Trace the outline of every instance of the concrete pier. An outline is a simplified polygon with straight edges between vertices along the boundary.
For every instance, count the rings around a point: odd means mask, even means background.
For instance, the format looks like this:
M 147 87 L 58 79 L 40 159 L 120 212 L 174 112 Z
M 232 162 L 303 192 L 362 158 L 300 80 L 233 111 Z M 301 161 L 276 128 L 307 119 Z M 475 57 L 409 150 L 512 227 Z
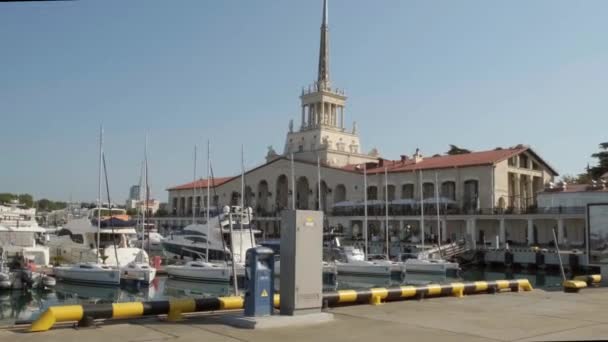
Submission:
M 594 339 L 608 339 L 608 317 L 602 314 L 608 304 L 608 288 L 585 289 L 577 294 L 568 294 L 561 292 L 547 292 L 537 289 L 531 292 L 505 293 L 498 295 L 473 295 L 462 298 L 447 297 L 423 300 L 388 303 L 380 306 L 362 305 L 337 308 L 328 311 L 334 314 L 334 322 L 317 326 L 313 329 L 306 327 L 259 330 L 254 331 L 230 327 L 220 324 L 220 316 L 211 314 L 189 319 L 177 323 L 161 321 L 155 318 L 107 323 L 98 328 L 85 329 L 59 328 L 43 333 L 25 333 L 18 331 L 0 330 L 0 341 L 16 340 L 32 342 L 61 340 L 66 341 L 85 341 L 90 342 L 114 340 L 129 341 L 163 341 L 167 340 L 184 341 L 307 341 L 316 340 L 368 342 L 380 338 L 390 340 L 402 340 L 404 336 L 417 341 L 520 341 Z

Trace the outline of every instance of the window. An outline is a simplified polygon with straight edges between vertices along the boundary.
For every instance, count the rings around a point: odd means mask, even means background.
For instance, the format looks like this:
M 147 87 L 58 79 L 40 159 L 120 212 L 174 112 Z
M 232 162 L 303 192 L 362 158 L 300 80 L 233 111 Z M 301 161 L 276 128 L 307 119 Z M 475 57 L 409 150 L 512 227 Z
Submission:
M 406 184 L 402 185 L 402 191 L 401 198 L 404 199 L 413 199 L 414 197 L 414 184 Z
M 452 200 L 456 200 L 455 187 L 455 182 L 451 181 L 447 181 L 442 183 L 441 190 L 441 197 Z
M 78 268 L 85 269 L 92 269 L 94 268 L 90 265 L 82 264 L 78 266 L 80 267 Z
M 71 232 L 69 230 L 65 229 L 62 229 L 57 232 L 57 236 L 67 236 L 71 235 Z
M 433 183 L 428 182 L 423 184 L 423 197 L 424 199 L 431 198 L 435 197 L 434 191 L 435 188 L 434 183 Z
M 71 240 L 76 243 L 81 244 L 85 243 L 84 242 L 84 240 L 82 234 L 73 234 L 75 235 L 71 235 Z
M 519 167 L 522 168 L 528 168 L 528 157 L 525 155 L 523 154 L 519 156 Z
M 193 242 L 194 243 L 206 243 L 207 241 L 204 237 L 200 237 L 188 236 L 189 237 L 185 237 L 185 239 Z

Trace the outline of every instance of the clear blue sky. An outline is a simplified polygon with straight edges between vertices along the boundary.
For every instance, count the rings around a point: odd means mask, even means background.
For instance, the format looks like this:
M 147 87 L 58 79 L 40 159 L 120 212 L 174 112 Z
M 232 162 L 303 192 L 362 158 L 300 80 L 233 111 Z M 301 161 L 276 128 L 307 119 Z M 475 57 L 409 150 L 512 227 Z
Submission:
M 281 151 L 290 118 L 299 119 L 299 90 L 316 78 L 322 0 L 191 1 L 147 0 L 82 1 L 52 3 L 0 3 L 0 113 L 1 123 L 0 192 L 31 192 L 38 198 L 94 200 L 96 196 L 98 126 L 104 124 L 112 194 L 118 201 L 126 198 L 129 185 L 137 183 L 145 133 L 150 132 L 150 176 L 155 198 L 166 200 L 165 187 L 192 180 L 192 147 L 211 139 L 216 175 L 236 174 L 240 167 L 240 144 L 245 144 L 247 167 L 262 163 L 268 144 Z M 330 0 L 331 68 L 333 84 L 348 91 L 347 122 L 358 121 L 364 151 L 376 146 L 385 158 L 413 153 L 417 146 L 428 155 L 447 151 L 449 143 L 475 150 L 529 143 L 562 174 L 581 172 L 600 142 L 607 140 L 606 94 L 608 75 L 608 0 L 565 1 L 341 0 Z

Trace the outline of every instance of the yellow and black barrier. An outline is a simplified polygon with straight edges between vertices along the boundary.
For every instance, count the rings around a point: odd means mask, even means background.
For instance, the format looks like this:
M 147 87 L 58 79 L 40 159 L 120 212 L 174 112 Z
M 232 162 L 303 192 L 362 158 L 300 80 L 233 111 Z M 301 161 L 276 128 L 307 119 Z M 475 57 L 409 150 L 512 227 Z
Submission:
M 82 322 L 87 319 L 118 319 L 133 318 L 145 316 L 167 315 L 169 320 L 180 320 L 182 313 L 202 312 L 222 310 L 242 309 L 244 304 L 244 298 L 238 297 L 223 297 L 192 299 L 184 299 L 165 301 L 133 302 L 125 303 L 54 306 L 49 308 L 36 320 L 31 325 L 30 331 L 35 332 L 49 330 L 55 323 L 66 322 Z
M 595 275 L 589 275 L 575 276 L 573 280 L 577 281 L 581 281 L 585 282 L 588 286 L 597 286 L 601 283 L 602 279 L 601 275 L 597 274 Z
M 82 322 L 86 320 L 105 319 L 122 319 L 149 316 L 167 315 L 168 320 L 179 320 L 184 313 L 204 312 L 243 309 L 244 305 L 244 297 L 235 296 L 231 297 L 223 297 L 161 301 L 102 304 L 56 306 L 50 307 L 37 319 L 31 324 L 30 332 L 46 331 L 52 328 L 55 323 L 70 322 Z M 455 283 L 439 285 L 409 286 L 404 286 L 392 288 L 374 288 L 366 290 L 341 290 L 323 294 L 323 302 L 330 307 L 351 304 L 379 304 L 383 302 L 419 298 L 447 296 L 463 297 L 464 295 L 480 293 L 494 293 L 506 290 L 517 291 L 522 290 L 531 292 L 532 286 L 527 279 L 515 280 L 481 281 L 466 283 Z M 279 295 L 275 294 L 273 303 L 276 308 L 281 304 Z
M 387 301 L 394 301 L 415 298 L 421 299 L 428 297 L 450 296 L 461 297 L 465 295 L 480 293 L 494 293 L 506 290 L 517 291 L 522 290 L 527 291 L 531 291 L 532 287 L 527 279 L 517 280 L 480 281 L 469 283 L 433 284 L 421 286 L 403 286 L 391 288 L 374 288 L 366 290 L 342 290 L 329 293 L 325 293 L 323 297 L 328 306 L 334 306 L 348 304 L 362 304 L 366 303 L 377 304 Z
M 587 283 L 585 281 L 575 280 L 567 280 L 563 282 L 563 284 L 564 292 L 569 293 L 577 293 L 582 289 L 587 287 Z

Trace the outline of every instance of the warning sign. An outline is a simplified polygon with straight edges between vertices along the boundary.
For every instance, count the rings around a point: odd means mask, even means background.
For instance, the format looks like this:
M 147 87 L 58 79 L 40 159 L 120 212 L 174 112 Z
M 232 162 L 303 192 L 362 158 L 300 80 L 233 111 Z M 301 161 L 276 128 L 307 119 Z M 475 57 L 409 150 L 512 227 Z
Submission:
M 261 297 L 268 297 L 268 294 L 266 290 L 264 289 L 261 294 Z

